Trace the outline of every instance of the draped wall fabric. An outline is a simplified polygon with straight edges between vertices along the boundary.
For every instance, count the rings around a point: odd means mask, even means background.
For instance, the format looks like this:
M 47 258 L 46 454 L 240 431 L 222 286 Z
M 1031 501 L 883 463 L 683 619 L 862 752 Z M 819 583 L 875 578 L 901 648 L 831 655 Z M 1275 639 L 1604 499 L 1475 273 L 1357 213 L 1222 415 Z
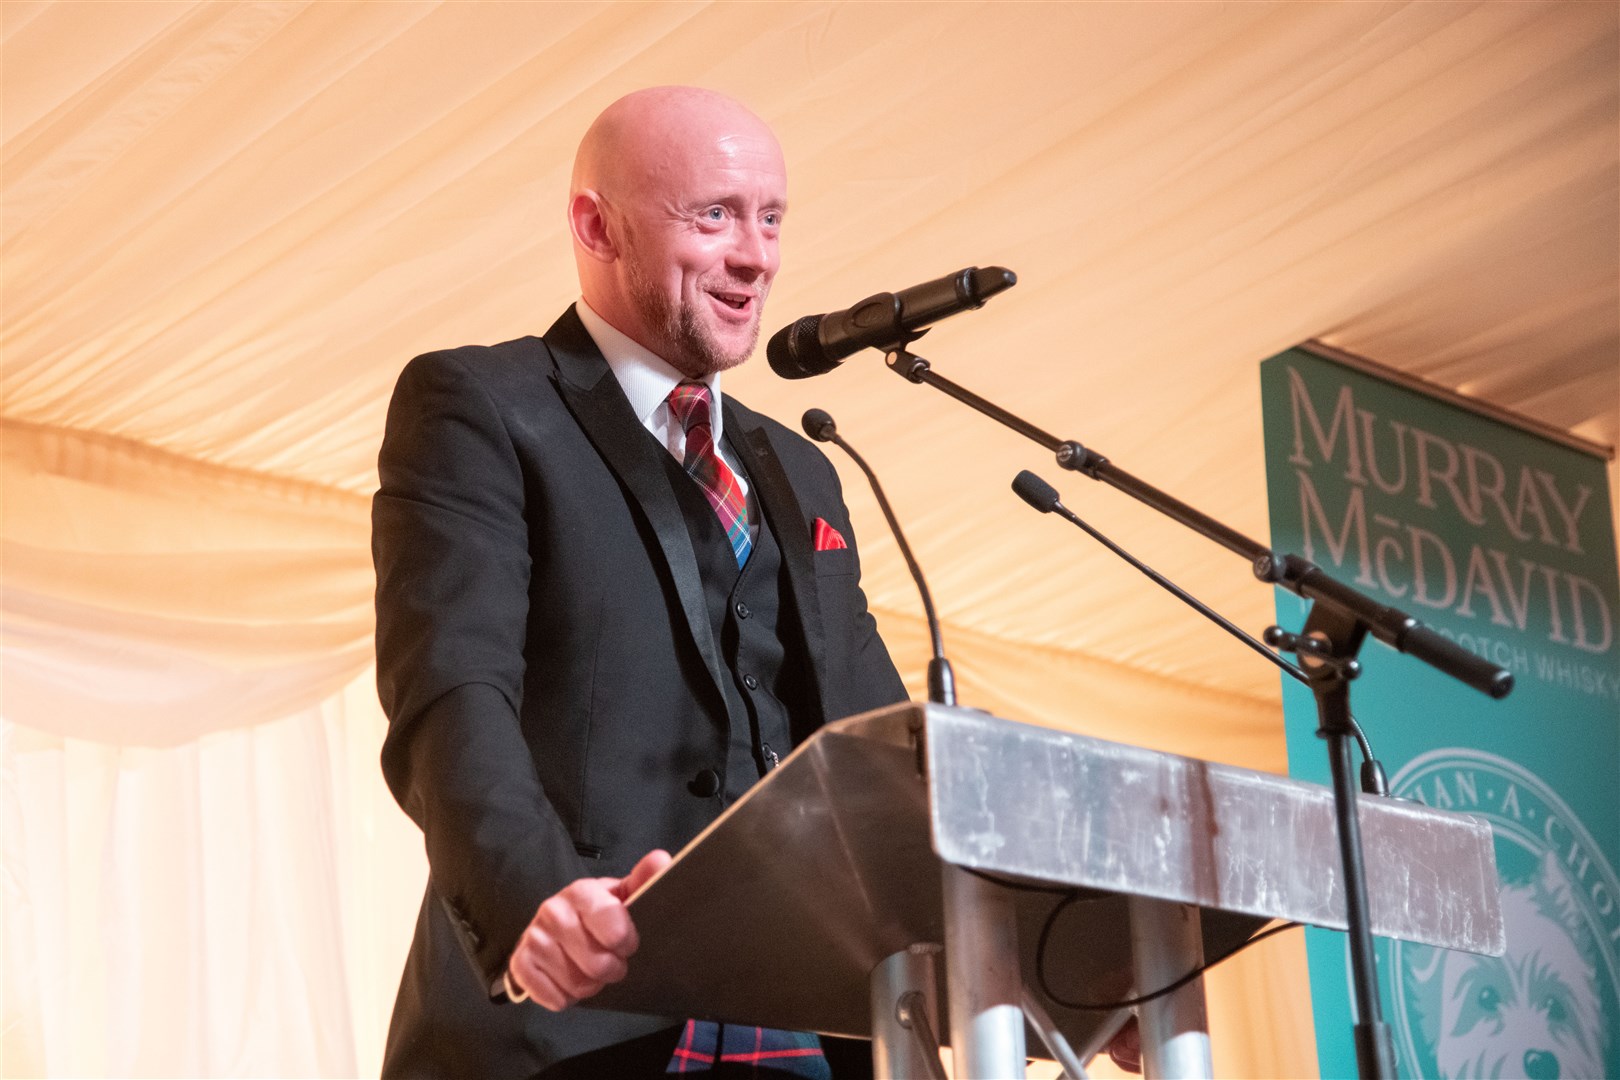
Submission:
M 375 746 L 384 726 L 368 674 L 324 701 L 268 723 L 211 734 L 170 747 L 139 747 L 59 735 L 8 722 L 5 731 L 5 1040 L 6 1076 L 375 1076 L 397 969 L 402 963 L 426 870 L 418 838 L 392 807 L 375 768 Z
M 368 503 L 389 388 L 407 358 L 426 349 L 537 332 L 576 294 L 561 211 L 573 144 L 600 107 L 638 85 L 691 81 L 741 96 L 778 129 L 790 160 L 791 206 L 768 327 L 972 264 L 1013 267 L 1021 282 L 982 311 L 945 322 L 918 346 L 940 371 L 1251 534 L 1266 535 L 1256 361 L 1311 336 L 1603 444 L 1620 437 L 1620 5 L 1600 4 L 53 3 L 7 0 L 0 9 L 0 707 L 3 719 L 4 1069 L 7 1075 L 361 1075 L 373 1072 L 424 872 L 419 838 L 383 790 L 375 761 L 383 724 L 371 686 Z M 1060 478 L 1044 452 L 864 356 L 812 384 L 781 383 L 757 360 L 728 378 L 727 390 L 788 421 L 810 404 L 827 408 L 883 476 L 939 601 L 964 700 L 1006 716 L 1278 771 L 1283 768 L 1275 673 L 1054 520 L 1029 514 L 1005 488 L 1021 467 L 1044 472 L 1077 510 L 1252 631 L 1270 621 L 1271 598 L 1233 557 L 1083 478 Z M 1300 948 L 1285 935 L 1211 979 L 1217 1067 L 1225 1075 L 1300 1075 L 1314 1068 Z M 903 672 L 921 673 L 926 644 L 909 578 L 858 473 L 841 465 L 866 557 L 868 591 Z

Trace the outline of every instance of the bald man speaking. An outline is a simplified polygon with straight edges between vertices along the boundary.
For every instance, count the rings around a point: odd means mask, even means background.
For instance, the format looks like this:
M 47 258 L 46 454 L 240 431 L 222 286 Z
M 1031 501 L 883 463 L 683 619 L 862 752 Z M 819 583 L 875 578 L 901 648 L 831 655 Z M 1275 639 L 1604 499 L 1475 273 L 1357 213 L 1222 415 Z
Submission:
M 381 761 L 391 791 L 424 832 L 431 874 L 388 1035 L 384 1076 L 630 1078 L 679 1070 L 716 1076 L 830 1076 L 871 1069 L 859 1043 L 576 1007 L 632 967 L 638 937 L 624 901 L 796 745 L 825 722 L 906 698 L 864 601 L 853 533 L 834 469 L 811 443 L 722 393 L 722 375 L 752 355 L 778 260 L 787 197 L 783 154 L 768 126 L 737 102 L 710 91 L 664 86 L 614 102 L 586 132 L 577 154 L 567 211 L 582 297 L 540 337 L 427 353 L 405 367 L 390 406 L 373 511 L 379 693 L 390 723 Z M 713 904 L 732 903 L 724 880 L 714 882 Z

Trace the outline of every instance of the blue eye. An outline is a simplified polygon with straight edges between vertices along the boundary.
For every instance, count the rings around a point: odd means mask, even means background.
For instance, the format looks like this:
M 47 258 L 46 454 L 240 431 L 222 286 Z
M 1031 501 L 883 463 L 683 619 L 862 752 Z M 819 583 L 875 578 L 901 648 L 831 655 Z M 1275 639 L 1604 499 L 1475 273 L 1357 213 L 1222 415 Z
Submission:
M 772 212 L 765 215 L 765 225 L 772 227 L 777 227 L 780 223 L 780 214 Z
M 705 216 L 712 221 L 721 221 L 724 217 L 724 209 L 718 206 L 714 206 L 705 211 Z
M 1500 1003 L 1500 993 L 1496 987 L 1488 985 L 1481 988 L 1476 997 L 1476 1003 L 1482 1010 L 1488 1013 L 1493 1013 L 1498 1010 Z

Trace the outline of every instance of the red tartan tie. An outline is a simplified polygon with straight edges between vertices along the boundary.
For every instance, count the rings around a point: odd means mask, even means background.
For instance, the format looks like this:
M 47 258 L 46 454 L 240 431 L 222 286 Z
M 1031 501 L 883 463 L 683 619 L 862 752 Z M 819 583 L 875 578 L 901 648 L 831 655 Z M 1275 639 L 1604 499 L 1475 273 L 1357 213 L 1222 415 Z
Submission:
M 668 396 L 667 401 L 672 414 L 686 434 L 683 468 L 698 483 L 725 531 L 739 566 L 746 564 L 751 548 L 746 501 L 734 474 L 716 452 L 711 423 L 711 401 L 708 387 L 702 383 L 686 381 L 677 385 Z

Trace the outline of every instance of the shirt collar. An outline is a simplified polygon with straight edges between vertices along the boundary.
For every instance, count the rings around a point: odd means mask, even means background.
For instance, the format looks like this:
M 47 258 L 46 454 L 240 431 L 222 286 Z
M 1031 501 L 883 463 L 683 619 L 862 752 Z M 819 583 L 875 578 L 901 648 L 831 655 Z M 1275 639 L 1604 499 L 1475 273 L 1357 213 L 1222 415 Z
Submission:
M 582 298 L 576 304 L 577 312 L 587 331 L 606 360 L 640 422 L 649 429 L 655 425 L 659 408 L 665 406 L 668 395 L 685 377 L 664 360 L 611 325 Z M 700 381 L 709 387 L 711 396 L 711 428 L 715 444 L 719 445 L 723 432 L 721 373 L 715 372 Z

